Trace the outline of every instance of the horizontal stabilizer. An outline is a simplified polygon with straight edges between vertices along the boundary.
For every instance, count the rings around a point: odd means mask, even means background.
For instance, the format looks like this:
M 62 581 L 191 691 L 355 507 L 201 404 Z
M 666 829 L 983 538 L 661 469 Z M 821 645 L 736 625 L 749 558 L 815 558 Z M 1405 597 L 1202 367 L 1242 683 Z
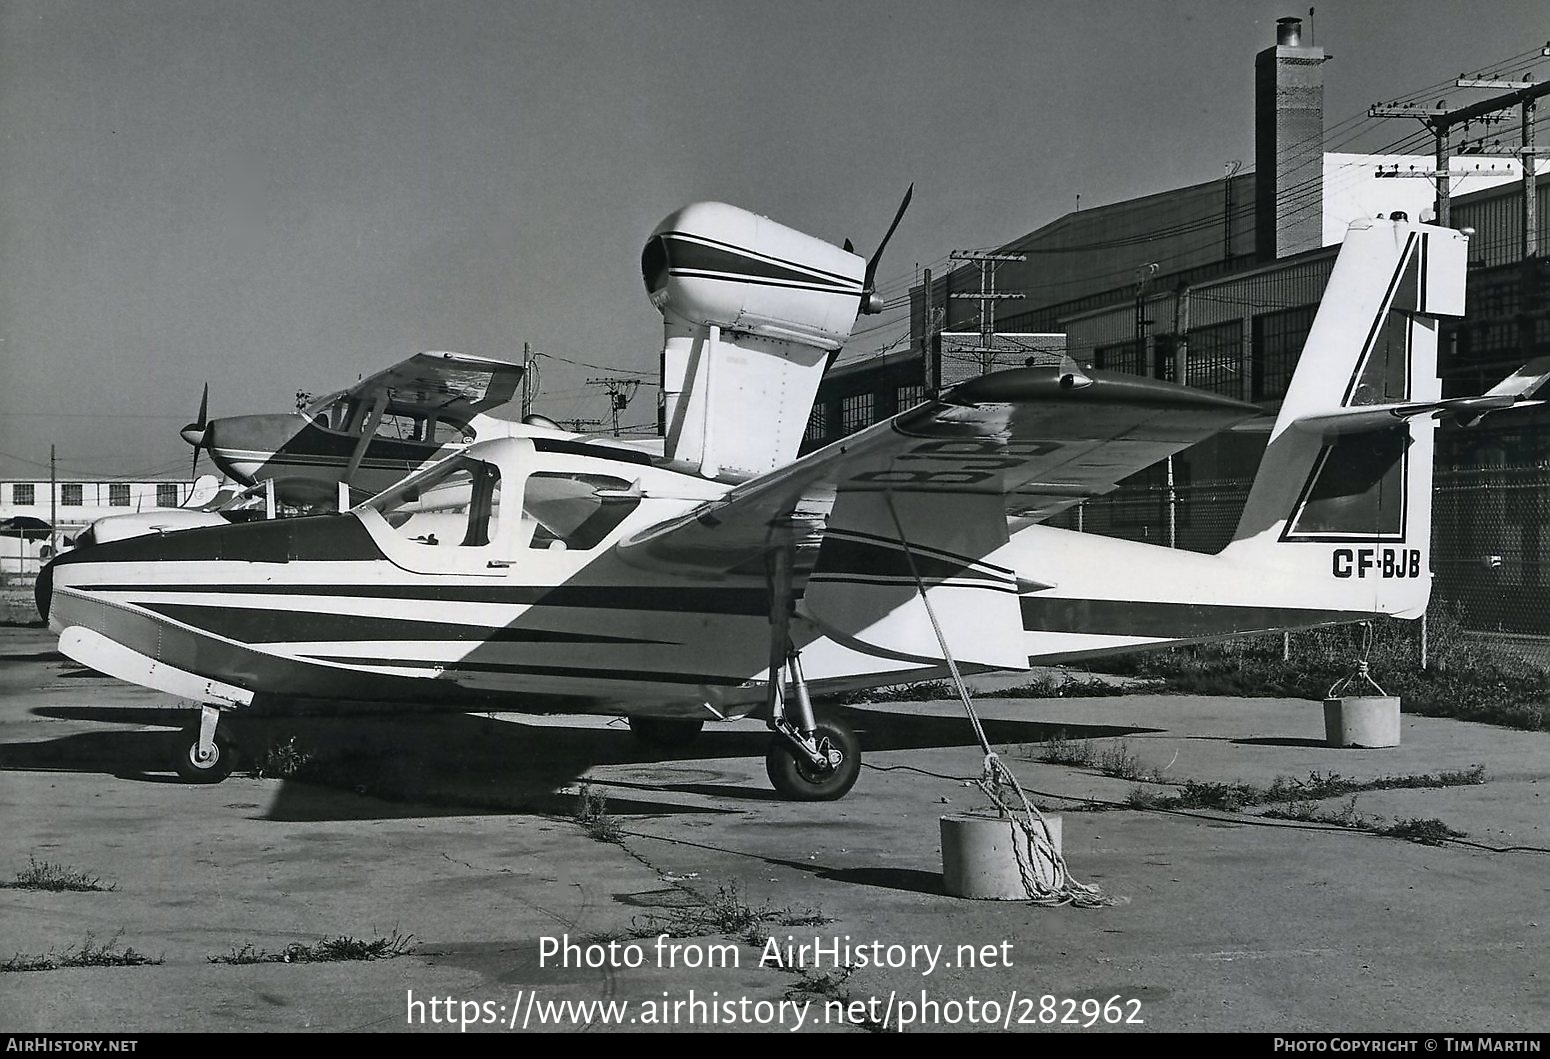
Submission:
M 1368 432 L 1396 427 L 1414 417 L 1429 415 L 1439 419 L 1450 418 L 1464 426 L 1472 425 L 1488 413 L 1510 409 L 1535 407 L 1545 402 L 1534 397 L 1550 378 L 1550 357 L 1532 360 L 1483 395 L 1430 401 L 1388 403 L 1354 406 L 1298 417 L 1293 424 L 1300 431 L 1325 437 Z

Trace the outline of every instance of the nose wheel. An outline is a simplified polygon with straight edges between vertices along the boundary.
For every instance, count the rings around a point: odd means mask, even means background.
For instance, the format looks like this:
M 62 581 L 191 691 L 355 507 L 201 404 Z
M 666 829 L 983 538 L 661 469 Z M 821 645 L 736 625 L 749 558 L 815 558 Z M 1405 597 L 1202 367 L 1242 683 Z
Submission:
M 860 773 L 861 761 L 859 742 L 855 733 L 849 726 L 834 717 L 818 719 L 809 737 L 812 749 L 822 761 L 815 760 L 805 743 L 778 729 L 766 753 L 766 770 L 772 785 L 782 796 L 795 801 L 827 801 L 840 799 L 853 787 Z
M 229 737 L 218 731 L 219 709 L 207 705 L 202 707 L 200 720 L 182 729 L 175 738 L 173 764 L 175 771 L 185 782 L 199 784 L 219 783 L 230 775 L 235 765 L 235 750 Z

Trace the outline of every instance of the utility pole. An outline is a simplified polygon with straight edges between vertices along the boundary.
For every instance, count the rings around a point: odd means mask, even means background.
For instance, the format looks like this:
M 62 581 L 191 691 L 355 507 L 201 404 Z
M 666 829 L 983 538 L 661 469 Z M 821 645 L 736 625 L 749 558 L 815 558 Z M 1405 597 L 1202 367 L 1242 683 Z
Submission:
M 1234 159 L 1224 164 L 1225 175 L 1224 180 L 1224 218 L 1223 241 L 1223 262 L 1231 261 L 1233 253 L 1233 211 L 1234 207 L 1233 188 L 1233 179 L 1242 167 L 1241 160 Z
M 531 414 L 534 397 L 533 379 L 534 357 L 530 343 L 524 341 L 523 348 L 523 366 L 521 408 L 521 415 L 524 420 Z
M 980 345 L 974 352 L 979 354 L 981 373 L 988 373 L 994 364 L 995 304 L 1002 300 L 1019 300 L 1025 298 L 1024 293 L 996 291 L 994 279 L 996 268 L 1004 262 L 1026 262 L 1026 254 L 1006 253 L 992 253 L 954 250 L 949 254 L 950 260 L 974 262 L 980 270 L 980 292 L 953 292 L 948 297 L 980 302 Z
M 57 553 L 58 548 L 57 537 L 57 504 L 58 494 L 55 444 L 50 445 L 50 543 Z
M 1450 225 L 1450 177 L 1451 133 L 1455 127 L 1473 122 L 1498 123 L 1505 120 L 1501 112 L 1516 106 L 1522 108 L 1525 130 L 1531 121 L 1534 101 L 1550 92 L 1550 82 L 1538 83 L 1528 79 L 1509 81 L 1495 78 L 1461 77 L 1455 81 L 1456 87 L 1508 89 L 1503 93 L 1461 108 L 1448 109 L 1444 99 L 1431 107 L 1402 104 L 1376 104 L 1369 108 L 1369 115 L 1375 117 L 1413 117 L 1419 119 L 1434 136 L 1435 146 L 1436 224 L 1443 226 Z M 1519 151 L 1526 174 L 1534 169 L 1534 148 L 1527 138 Z M 1541 49 L 1541 56 L 1550 56 L 1550 44 Z M 1525 189 L 1532 187 L 1532 177 L 1525 176 Z
M 621 414 L 627 407 L 639 387 L 641 380 L 637 378 L 600 377 L 586 379 L 588 385 L 600 385 L 605 387 L 610 401 L 613 436 L 619 436 L 619 423 Z

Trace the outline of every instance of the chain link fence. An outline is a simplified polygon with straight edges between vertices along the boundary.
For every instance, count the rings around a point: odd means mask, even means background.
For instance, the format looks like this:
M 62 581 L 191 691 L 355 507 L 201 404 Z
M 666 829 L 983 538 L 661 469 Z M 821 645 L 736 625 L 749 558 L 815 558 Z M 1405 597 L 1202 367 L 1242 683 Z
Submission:
M 1489 466 L 1436 471 L 1433 498 L 1433 606 L 1447 607 L 1466 631 L 1512 653 L 1550 667 L 1550 467 Z M 1050 522 L 1060 527 L 1212 554 L 1230 542 L 1249 494 L 1251 479 L 1228 479 L 1169 486 L 1156 480 L 1124 483 L 1116 491 L 1066 511 Z

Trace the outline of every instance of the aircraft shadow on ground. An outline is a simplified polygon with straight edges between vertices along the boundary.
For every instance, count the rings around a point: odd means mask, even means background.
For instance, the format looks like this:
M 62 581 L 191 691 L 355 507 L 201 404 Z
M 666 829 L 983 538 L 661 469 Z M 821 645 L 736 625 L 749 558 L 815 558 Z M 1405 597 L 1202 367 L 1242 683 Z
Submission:
M 614 816 L 739 812 L 777 796 L 762 784 L 762 762 L 770 737 L 763 729 L 710 727 L 686 748 L 660 749 L 642 743 L 623 726 L 577 728 L 530 724 L 472 714 L 419 713 L 357 716 L 230 716 L 222 725 L 239 743 L 243 768 L 276 756 L 273 749 L 291 744 L 309 758 L 283 786 L 265 816 L 279 821 L 510 813 L 573 814 L 578 798 L 566 790 L 595 766 L 654 766 L 637 775 L 608 779 L 607 811 Z M 47 706 L 30 711 L 36 716 L 113 725 L 42 741 L 0 743 L 0 769 L 95 772 L 148 782 L 170 782 L 175 733 L 146 727 L 181 728 L 193 719 L 188 708 Z M 975 746 L 973 732 L 964 717 L 845 709 L 867 752 Z M 1156 729 L 1014 720 L 986 720 L 986 732 L 995 745 L 1044 742 L 1056 734 L 1073 739 L 1117 737 Z M 728 802 L 722 806 L 658 800 L 653 794 L 699 796 Z M 744 760 L 728 770 L 713 763 L 728 759 L 755 759 L 753 769 Z

